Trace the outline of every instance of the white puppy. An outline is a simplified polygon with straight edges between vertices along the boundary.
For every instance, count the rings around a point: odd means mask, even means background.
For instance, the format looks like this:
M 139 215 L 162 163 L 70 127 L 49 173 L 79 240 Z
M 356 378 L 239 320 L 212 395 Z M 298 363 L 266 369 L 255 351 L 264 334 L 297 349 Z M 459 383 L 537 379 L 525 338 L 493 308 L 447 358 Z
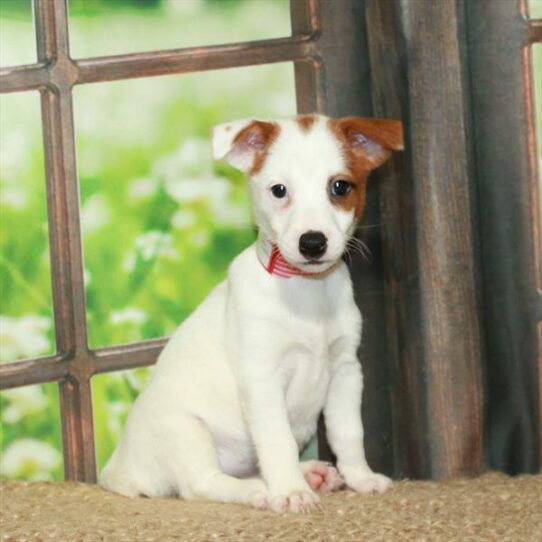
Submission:
M 125 495 L 167 496 L 244 503 L 277 511 L 305 512 L 318 507 L 319 498 L 315 491 L 334 490 L 343 483 L 359 492 L 384 491 L 391 480 L 372 471 L 365 460 L 361 414 L 362 376 L 356 353 L 360 341 L 362 320 L 354 301 L 350 276 L 341 258 L 365 205 L 365 185 L 369 173 L 403 145 L 401 124 L 397 121 L 351 118 L 337 120 L 314 115 L 272 122 L 249 119 L 219 125 L 213 132 L 214 158 L 224 158 L 249 176 L 255 217 L 259 228 L 259 239 L 232 262 L 228 276 L 175 332 L 159 358 L 150 383 L 133 406 L 121 441 L 99 479 L 104 487 Z M 299 453 L 315 433 L 318 417 L 323 410 L 330 445 L 337 457 L 338 472 L 328 464 L 315 461 L 300 464 Z

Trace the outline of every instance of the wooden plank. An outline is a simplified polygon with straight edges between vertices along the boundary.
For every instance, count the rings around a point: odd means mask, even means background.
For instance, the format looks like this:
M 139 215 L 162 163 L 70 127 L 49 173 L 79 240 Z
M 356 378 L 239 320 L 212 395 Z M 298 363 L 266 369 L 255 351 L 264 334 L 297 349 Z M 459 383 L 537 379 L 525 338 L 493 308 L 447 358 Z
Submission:
M 422 343 L 419 337 L 420 313 L 419 297 L 418 262 L 416 246 L 415 207 L 412 195 L 414 191 L 414 178 L 407 170 L 410 146 L 408 124 L 405 123 L 406 153 L 397 154 L 377 172 L 380 196 L 383 272 L 386 278 L 387 328 L 388 332 L 389 366 L 393 427 L 393 450 L 395 475 L 399 477 L 430 477 L 430 452 L 427 444 L 425 411 L 426 405 Z M 395 4 L 371 3 L 367 11 L 369 48 L 372 73 L 372 98 L 375 115 L 384 118 L 396 118 L 408 121 L 408 96 L 401 13 Z
M 0 364 L 0 389 L 5 389 L 49 382 L 59 381 L 67 377 L 68 373 L 68 360 L 59 354 L 51 356 L 5 363 Z
M 477 286 L 479 281 L 470 149 L 469 145 L 468 90 L 463 49 L 464 25 L 460 2 L 407 2 L 372 3 L 368 14 L 373 74 L 375 110 L 378 116 L 401 116 L 405 122 L 407 149 L 404 165 L 399 157 L 383 171 L 387 179 L 381 194 L 384 232 L 385 264 L 389 297 L 389 326 L 394 362 L 394 433 L 400 473 L 414 477 L 448 478 L 479 473 L 483 462 L 482 340 Z
M 132 344 L 121 345 L 100 349 L 93 352 L 94 360 L 94 374 L 113 371 L 130 369 L 152 365 L 156 363 L 157 359 L 168 339 L 166 338 L 161 338 Z
M 299 60 L 311 55 L 313 38 L 309 35 L 299 35 L 288 38 L 281 38 L 233 44 L 190 48 L 92 58 L 73 61 L 77 71 L 76 84 L 132 78 L 185 73 L 280 62 Z

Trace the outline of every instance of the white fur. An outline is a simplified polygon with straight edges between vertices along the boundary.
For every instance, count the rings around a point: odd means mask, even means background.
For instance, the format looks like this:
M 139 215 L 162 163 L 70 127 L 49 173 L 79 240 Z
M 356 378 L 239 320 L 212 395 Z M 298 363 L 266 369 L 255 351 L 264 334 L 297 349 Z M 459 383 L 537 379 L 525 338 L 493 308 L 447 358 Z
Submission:
M 315 466 L 299 464 L 299 451 L 315 433 L 318 415 L 324 412 L 329 442 L 337 457 L 337 467 L 347 485 L 358 491 L 383 491 L 391 481 L 371 471 L 365 460 L 361 414 L 362 376 L 356 353 L 361 338 L 361 316 L 354 302 L 350 275 L 340 259 L 354 225 L 354 215 L 330 204 L 327 179 L 346 170 L 339 143 L 328 128 L 324 117 L 320 117 L 311 131 L 303 132 L 294 120 L 279 121 L 280 135 L 271 147 L 262 170 L 250 180 L 255 215 L 263 237 L 277 243 L 286 261 L 301 269 L 323 272 L 315 277 L 297 276 L 286 279 L 268 274 L 259 262 L 254 244 L 232 261 L 227 278 L 174 333 L 161 355 L 149 385 L 135 402 L 119 445 L 100 477 L 102 486 L 128 496 L 155 496 L 178 495 L 187 499 L 205 498 L 220 501 L 242 502 L 273 510 L 308 511 L 318 506 L 319 498 L 306 481 L 307 469 L 315 473 Z M 240 169 L 249 170 L 252 157 L 250 148 L 231 149 L 236 134 L 249 124 L 249 120 L 218 126 L 214 132 L 214 156 L 234 156 Z M 298 251 L 299 235 L 310 230 L 323 231 L 329 240 L 324 263 L 309 266 Z M 289 200 L 273 198 L 269 187 L 280 182 L 287 186 Z M 336 472 L 328 472 L 336 488 Z

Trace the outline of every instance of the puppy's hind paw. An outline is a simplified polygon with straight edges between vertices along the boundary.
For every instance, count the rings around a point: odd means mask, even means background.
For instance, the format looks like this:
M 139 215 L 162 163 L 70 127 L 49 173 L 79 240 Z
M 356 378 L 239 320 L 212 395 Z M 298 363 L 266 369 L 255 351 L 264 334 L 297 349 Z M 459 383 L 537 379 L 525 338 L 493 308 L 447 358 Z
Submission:
M 328 493 L 336 490 L 344 486 L 344 481 L 337 469 L 328 463 L 321 461 L 313 460 L 300 463 L 300 466 L 306 481 L 314 491 L 318 491 L 320 493 Z

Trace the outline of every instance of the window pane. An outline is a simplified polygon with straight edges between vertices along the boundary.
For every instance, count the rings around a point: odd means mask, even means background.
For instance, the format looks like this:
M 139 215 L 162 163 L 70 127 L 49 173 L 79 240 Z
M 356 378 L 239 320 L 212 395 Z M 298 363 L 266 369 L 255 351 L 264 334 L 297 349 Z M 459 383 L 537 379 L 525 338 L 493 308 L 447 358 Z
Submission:
M 116 0 L 112 2 L 105 0 L 70 0 L 71 55 L 76 58 L 197 46 L 286 36 L 290 35 L 289 0 Z
M 32 18 L 31 0 L 0 0 L 0 66 L 4 67 L 9 66 L 36 63 L 36 53 L 35 33 Z
M 63 480 L 63 468 L 58 388 L 56 384 L 45 384 L 12 389 L 0 392 L 0 409 L 2 421 L 0 471 L 0 479 L 35 480 Z
M 114 450 L 122 433 L 128 413 L 135 399 L 144 388 L 152 372 L 153 368 L 141 368 L 132 370 L 104 374 L 96 376 L 92 379 L 92 391 L 94 410 L 94 418 L 96 449 L 99 473 Z
M 0 361 L 9 361 L 53 353 L 55 349 L 53 323 L 47 217 L 39 97 L 37 93 L 0 95 L 0 214 L 1 218 L 0 239 Z
M 75 89 L 75 115 L 82 202 L 82 219 L 89 333 L 92 348 L 169 335 L 224 276 L 231 259 L 254 240 L 254 229 L 251 222 L 246 184 L 241 174 L 211 159 L 209 134 L 213 125 L 228 120 L 252 116 L 271 117 L 295 114 L 295 96 L 292 65 L 282 64 L 82 86 Z
M 534 19 L 538 18 L 542 18 L 542 0 L 529 0 L 529 14 L 530 18 Z

